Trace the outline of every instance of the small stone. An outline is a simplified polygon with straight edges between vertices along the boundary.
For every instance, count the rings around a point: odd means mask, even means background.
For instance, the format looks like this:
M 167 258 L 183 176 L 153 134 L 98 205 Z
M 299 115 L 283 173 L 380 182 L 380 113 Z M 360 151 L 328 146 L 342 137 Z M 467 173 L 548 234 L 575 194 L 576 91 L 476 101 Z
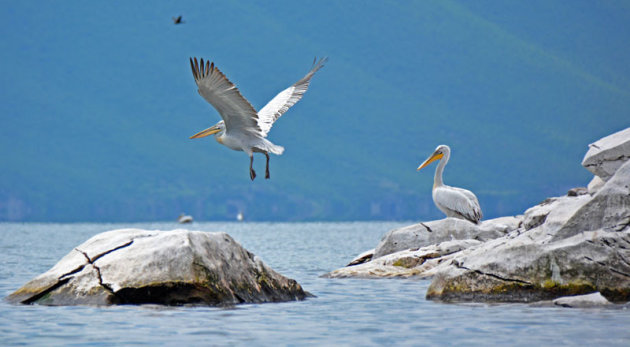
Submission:
M 578 308 L 596 307 L 608 305 L 613 304 L 598 292 L 584 295 L 569 296 L 561 297 L 554 300 L 552 304 L 565 307 Z

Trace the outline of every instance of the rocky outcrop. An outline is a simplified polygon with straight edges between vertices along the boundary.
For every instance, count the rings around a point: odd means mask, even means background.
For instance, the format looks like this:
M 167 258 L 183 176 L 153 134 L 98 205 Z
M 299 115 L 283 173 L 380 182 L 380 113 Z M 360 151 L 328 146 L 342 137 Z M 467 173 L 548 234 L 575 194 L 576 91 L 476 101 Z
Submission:
M 584 167 L 603 180 L 608 181 L 621 165 L 630 159 L 630 128 L 626 129 L 603 138 L 589 145 L 589 149 L 584 158 L 582 164 Z
M 98 234 L 77 247 L 64 257 L 50 270 L 38 276 L 7 297 L 8 301 L 13 303 L 55 305 L 88 305 L 143 304 L 148 303 L 170 305 L 192 304 L 205 305 L 224 305 L 299 300 L 304 299 L 307 295 L 296 281 L 283 277 L 264 264 L 259 258 L 242 247 L 226 233 L 213 233 L 183 230 L 163 231 L 151 231 L 135 229 L 121 229 Z
M 427 297 L 449 301 L 455 300 L 531 301 L 552 299 L 558 296 L 584 294 L 599 290 L 609 301 L 622 302 L 630 300 L 630 162 L 625 162 L 594 196 L 587 195 L 549 199 L 542 204 L 527 211 L 522 226 L 505 237 L 490 241 L 468 251 L 463 251 L 435 272 L 435 277 L 427 292 Z
M 535 302 L 599 292 L 605 301 L 620 303 L 630 301 L 630 160 L 630 130 L 628 129 L 596 142 L 592 146 L 584 161 L 586 167 L 597 174 L 587 189 L 571 189 L 566 196 L 550 198 L 529 209 L 521 216 L 500 218 L 477 225 L 461 220 L 444 220 L 422 223 L 388 232 L 376 248 L 372 260 L 333 271 L 326 277 L 400 277 L 433 278 L 427 291 L 426 298 L 445 301 Z M 564 305 L 564 299 L 556 303 Z
M 419 248 L 446 241 L 455 240 L 463 240 L 472 239 L 480 241 L 485 241 L 497 238 L 505 235 L 510 230 L 514 230 L 521 222 L 522 216 L 515 217 L 505 217 L 484 221 L 479 224 L 475 224 L 466 220 L 455 218 L 449 218 L 417 224 L 390 231 L 385 235 L 375 249 L 374 254 L 374 258 L 378 258 L 396 252 L 412 248 Z

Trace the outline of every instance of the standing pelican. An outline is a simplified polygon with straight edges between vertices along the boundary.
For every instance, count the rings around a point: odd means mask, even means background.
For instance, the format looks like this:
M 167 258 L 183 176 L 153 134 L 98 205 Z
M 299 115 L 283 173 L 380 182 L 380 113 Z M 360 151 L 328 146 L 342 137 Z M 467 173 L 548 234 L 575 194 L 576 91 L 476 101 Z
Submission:
M 441 145 L 436 148 L 433 154 L 420 165 L 417 170 L 420 170 L 436 160 L 440 160 L 435 172 L 432 195 L 435 205 L 448 217 L 453 217 L 468 220 L 476 224 L 482 219 L 482 212 L 477 197 L 469 190 L 444 185 L 442 178 L 443 171 L 450 157 L 450 148 L 446 145 Z
M 208 61 L 204 64 L 203 58 L 198 64 L 197 58 L 190 58 L 190 63 L 199 94 L 218 111 L 222 119 L 217 124 L 190 137 L 192 139 L 199 138 L 215 134 L 216 141 L 234 150 L 246 152 L 250 159 L 250 177 L 252 181 L 257 175 L 253 169 L 253 152 L 263 153 L 266 157 L 266 179 L 270 179 L 269 166 L 269 152 L 278 155 L 283 154 L 284 148 L 274 144 L 266 139 L 267 135 L 275 121 L 291 107 L 299 101 L 307 90 L 312 77 L 318 70 L 322 68 L 327 59 L 325 58 L 313 62 L 313 67 L 303 78 L 277 95 L 258 112 L 254 108 L 240 93 L 236 87 L 214 64 Z

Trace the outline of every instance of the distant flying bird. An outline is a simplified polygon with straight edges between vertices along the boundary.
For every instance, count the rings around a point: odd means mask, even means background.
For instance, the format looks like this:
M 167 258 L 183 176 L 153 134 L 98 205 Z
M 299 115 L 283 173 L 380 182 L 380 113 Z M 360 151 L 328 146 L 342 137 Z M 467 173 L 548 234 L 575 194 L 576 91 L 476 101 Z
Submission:
M 250 159 L 250 177 L 252 181 L 256 176 L 253 166 L 253 152 L 263 153 L 266 157 L 266 169 L 265 178 L 270 179 L 269 166 L 269 152 L 278 155 L 283 154 L 284 148 L 274 144 L 266 139 L 267 135 L 275 121 L 291 107 L 299 101 L 307 90 L 311 79 L 316 72 L 323 67 L 328 58 L 314 60 L 311 70 L 300 80 L 277 95 L 258 112 L 254 108 L 241 94 L 234 84 L 212 63 L 201 59 L 199 64 L 196 58 L 190 58 L 190 63 L 199 94 L 218 111 L 222 119 L 217 124 L 190 137 L 192 139 L 200 138 L 214 134 L 216 141 L 234 150 L 246 152 Z
M 173 22 L 177 25 L 178 24 L 186 23 L 182 20 L 182 16 L 181 15 L 177 17 L 172 17 Z
M 459 188 L 444 185 L 442 178 L 443 171 L 450 157 L 450 148 L 446 145 L 441 145 L 436 148 L 433 154 L 420 165 L 417 170 L 419 170 L 425 167 L 435 160 L 440 160 L 435 172 L 432 195 L 435 205 L 448 217 L 453 217 L 468 220 L 476 224 L 482 219 L 482 212 L 477 198 L 471 191 Z

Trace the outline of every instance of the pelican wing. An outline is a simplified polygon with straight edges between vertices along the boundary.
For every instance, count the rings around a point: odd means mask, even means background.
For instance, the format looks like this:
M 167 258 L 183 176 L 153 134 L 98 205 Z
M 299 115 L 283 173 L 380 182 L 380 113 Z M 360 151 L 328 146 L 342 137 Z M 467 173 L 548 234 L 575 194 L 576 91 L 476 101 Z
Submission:
M 446 186 L 435 187 L 434 198 L 435 203 L 446 209 L 458 214 L 471 221 L 476 222 L 482 219 L 483 215 L 478 201 L 475 195 L 471 192 L 467 190 L 459 188 Z
M 263 136 L 266 136 L 270 130 L 274 122 L 285 113 L 288 109 L 294 105 L 303 97 L 309 86 L 311 79 L 316 72 L 323 67 L 327 60 L 327 58 L 323 58 L 318 61 L 314 60 L 312 68 L 304 77 L 294 84 L 277 95 L 262 108 L 258 113 L 258 124 L 262 132 Z
M 226 132 L 248 132 L 260 135 L 260 128 L 258 125 L 258 116 L 253 106 L 244 98 L 236 87 L 214 64 L 208 61 L 204 63 L 203 58 L 198 63 L 197 58 L 190 58 L 191 67 L 198 89 L 199 94 L 217 110 L 226 124 Z

